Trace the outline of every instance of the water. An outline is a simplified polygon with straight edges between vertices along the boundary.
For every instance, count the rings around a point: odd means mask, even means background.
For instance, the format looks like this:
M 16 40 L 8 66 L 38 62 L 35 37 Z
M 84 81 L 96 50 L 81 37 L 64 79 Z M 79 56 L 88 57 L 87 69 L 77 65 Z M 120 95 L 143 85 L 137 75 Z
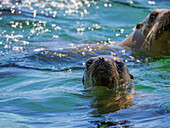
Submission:
M 62 1 L 42 0 L 1 0 L 0 25 L 0 119 L 0 127 L 14 128 L 33 127 L 95 127 L 170 127 L 170 103 L 169 99 L 170 87 L 169 77 L 170 58 L 167 56 L 154 56 L 143 53 L 139 51 L 133 51 L 119 47 L 116 44 L 121 41 L 129 35 L 137 23 L 141 21 L 153 10 L 157 8 L 169 8 L 170 4 L 169 0 L 161 1 L 150 1 L 144 0 L 128 1 L 103 1 L 69 0 Z M 84 64 L 90 56 L 105 55 L 114 55 L 124 60 L 130 71 L 135 78 L 135 90 L 132 92 L 123 91 L 115 92 L 102 88 L 97 88 L 85 90 L 81 81 L 84 69 Z

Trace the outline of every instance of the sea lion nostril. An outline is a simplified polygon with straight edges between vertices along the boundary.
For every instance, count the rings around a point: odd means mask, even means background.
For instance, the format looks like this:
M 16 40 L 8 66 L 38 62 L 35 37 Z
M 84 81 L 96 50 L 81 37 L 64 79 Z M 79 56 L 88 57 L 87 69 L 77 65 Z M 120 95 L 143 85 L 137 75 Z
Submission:
M 103 62 L 104 61 L 104 57 L 99 57 L 99 62 Z
M 140 29 L 143 25 L 143 23 L 139 23 L 136 25 L 136 29 Z

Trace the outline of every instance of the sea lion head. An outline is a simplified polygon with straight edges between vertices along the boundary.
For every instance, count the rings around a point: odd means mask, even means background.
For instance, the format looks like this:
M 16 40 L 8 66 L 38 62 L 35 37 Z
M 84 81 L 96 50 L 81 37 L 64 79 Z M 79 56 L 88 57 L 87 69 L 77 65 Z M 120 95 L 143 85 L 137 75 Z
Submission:
M 106 87 L 110 89 L 115 89 L 120 85 L 126 82 L 130 79 L 133 79 L 133 77 L 130 73 L 126 66 L 121 59 L 116 57 L 110 56 L 99 56 L 97 57 L 93 57 L 89 59 L 86 63 L 86 67 L 84 73 L 84 75 L 82 80 L 85 87 L 86 88 L 93 86 L 102 86 Z
M 145 40 L 144 41 L 141 48 L 142 50 L 147 51 L 153 54 L 163 54 L 170 55 L 170 9 L 158 9 L 156 10 L 155 10 L 146 17 L 142 23 L 137 24 L 136 29 L 141 31 L 143 35 Z

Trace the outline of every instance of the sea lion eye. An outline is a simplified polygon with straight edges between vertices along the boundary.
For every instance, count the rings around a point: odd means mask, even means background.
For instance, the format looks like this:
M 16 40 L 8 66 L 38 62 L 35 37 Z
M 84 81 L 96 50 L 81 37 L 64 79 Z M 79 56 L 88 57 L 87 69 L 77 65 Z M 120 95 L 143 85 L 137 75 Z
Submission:
M 95 58 L 90 58 L 86 63 L 86 68 L 88 69 L 92 63 L 94 59 Z
M 124 64 L 121 62 L 116 62 L 116 65 L 118 69 L 119 72 L 120 70 L 120 72 L 124 70 Z
M 152 13 L 151 15 L 150 13 L 149 22 L 154 22 L 156 18 L 158 15 L 158 13 Z

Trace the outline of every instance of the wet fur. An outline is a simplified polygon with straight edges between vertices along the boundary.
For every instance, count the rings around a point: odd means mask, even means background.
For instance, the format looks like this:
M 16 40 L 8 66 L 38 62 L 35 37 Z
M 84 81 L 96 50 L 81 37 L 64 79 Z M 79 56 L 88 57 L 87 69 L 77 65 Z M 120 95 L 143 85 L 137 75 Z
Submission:
M 132 48 L 139 49 L 146 52 L 153 54 L 157 54 L 170 55 L 170 9 L 159 9 L 155 10 L 144 19 L 142 23 L 137 24 L 136 29 L 124 40 L 118 45 L 128 47 Z

